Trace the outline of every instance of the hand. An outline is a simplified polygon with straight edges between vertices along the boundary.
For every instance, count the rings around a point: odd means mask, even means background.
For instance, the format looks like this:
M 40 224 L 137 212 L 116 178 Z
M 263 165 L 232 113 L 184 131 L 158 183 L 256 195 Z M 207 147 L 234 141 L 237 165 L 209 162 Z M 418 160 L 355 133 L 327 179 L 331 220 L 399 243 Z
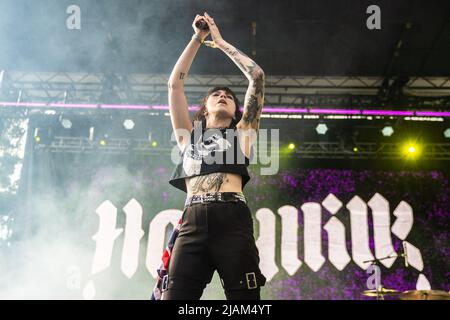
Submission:
M 215 44 L 219 46 L 220 42 L 224 41 L 221 35 L 217 26 L 214 21 L 214 19 L 205 12 L 204 14 L 205 20 L 208 25 L 211 35 L 212 38 Z
M 194 30 L 195 34 L 196 34 L 203 40 L 210 34 L 210 30 L 203 30 L 196 27 L 195 25 L 198 20 L 202 20 L 203 19 L 206 23 L 206 19 L 204 16 L 196 15 L 196 16 L 193 22 L 192 26 Z

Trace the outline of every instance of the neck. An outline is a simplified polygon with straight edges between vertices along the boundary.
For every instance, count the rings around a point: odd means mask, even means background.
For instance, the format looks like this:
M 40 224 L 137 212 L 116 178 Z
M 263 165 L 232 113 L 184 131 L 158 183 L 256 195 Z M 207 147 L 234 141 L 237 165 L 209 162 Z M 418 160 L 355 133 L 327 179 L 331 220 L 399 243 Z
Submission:
M 230 125 L 232 120 L 228 118 L 220 118 L 211 116 L 207 118 L 206 127 L 209 128 L 228 128 Z

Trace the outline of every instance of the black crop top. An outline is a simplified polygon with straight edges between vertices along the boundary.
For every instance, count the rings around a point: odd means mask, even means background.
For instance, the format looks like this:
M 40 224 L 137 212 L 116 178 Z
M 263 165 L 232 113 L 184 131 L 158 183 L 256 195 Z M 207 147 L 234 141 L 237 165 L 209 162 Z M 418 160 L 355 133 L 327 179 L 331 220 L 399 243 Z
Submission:
M 217 129 L 209 128 L 205 130 L 206 124 L 206 120 L 196 122 L 190 136 L 191 142 L 180 153 L 180 160 L 176 166 L 169 181 L 171 185 L 187 193 L 185 179 L 217 172 L 240 174 L 242 178 L 242 190 L 250 179 L 247 168 L 250 161 L 243 153 L 239 144 L 236 129 L 236 122 L 234 119 L 228 128 Z M 250 157 L 252 157 L 253 148 Z

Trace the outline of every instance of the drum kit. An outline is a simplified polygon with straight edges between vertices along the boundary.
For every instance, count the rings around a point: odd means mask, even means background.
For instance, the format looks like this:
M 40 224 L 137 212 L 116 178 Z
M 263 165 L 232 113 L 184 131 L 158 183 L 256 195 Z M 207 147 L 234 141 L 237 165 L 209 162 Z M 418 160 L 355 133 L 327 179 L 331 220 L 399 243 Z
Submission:
M 450 292 L 439 290 L 410 290 L 402 292 L 394 289 L 388 289 L 383 287 L 380 280 L 380 284 L 377 284 L 377 288 L 372 290 L 367 290 L 363 292 L 364 296 L 372 297 L 376 297 L 377 300 L 385 300 L 385 297 L 391 297 L 395 299 L 396 296 L 401 300 L 450 300 Z M 379 261 L 396 257 L 403 257 L 405 260 L 405 266 L 408 267 L 407 253 L 406 252 L 397 256 L 390 256 L 383 258 L 371 260 L 363 261 L 366 263 L 370 262 L 372 265 L 377 266 Z
M 398 291 L 393 289 L 388 289 L 381 287 L 379 289 L 373 290 L 367 290 L 363 292 L 363 295 L 371 297 L 375 297 L 379 300 L 383 300 L 387 296 L 398 296 L 400 300 L 450 300 L 450 294 L 444 291 L 438 290 L 411 290 L 403 292 Z

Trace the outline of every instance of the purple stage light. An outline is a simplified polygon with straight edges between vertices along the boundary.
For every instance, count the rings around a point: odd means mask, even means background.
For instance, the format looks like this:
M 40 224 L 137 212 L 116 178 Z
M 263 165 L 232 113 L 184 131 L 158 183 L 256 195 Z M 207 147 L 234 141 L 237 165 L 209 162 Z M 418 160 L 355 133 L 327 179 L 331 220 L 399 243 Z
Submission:
M 404 111 L 384 110 L 364 110 L 363 109 L 362 114 L 367 115 L 373 115 L 392 116 L 413 116 L 415 112 L 411 111 Z
M 98 105 L 94 104 L 74 104 L 68 103 L 70 104 L 60 103 L 51 103 L 47 105 L 45 105 L 49 107 L 66 108 L 97 108 Z
M 118 105 L 106 104 L 102 104 L 101 103 L 100 108 L 105 109 L 124 109 L 124 108 L 132 110 L 147 110 L 151 108 L 151 106 L 147 105 Z
M 329 114 L 360 114 L 361 112 L 360 110 L 344 109 L 319 109 L 315 108 L 309 110 L 309 113 Z
M 450 117 L 450 112 L 446 112 L 430 111 L 417 111 L 415 112 L 416 116 L 425 116 L 442 117 Z
M 289 108 L 271 107 L 263 107 L 263 112 L 272 113 L 308 113 L 308 110 L 305 108 Z
M 326 114 L 331 115 L 335 114 L 352 115 L 368 115 L 391 116 L 415 116 L 446 117 L 450 117 L 450 112 L 431 111 L 381 110 L 368 110 L 346 109 L 330 109 L 312 108 L 308 110 L 307 108 L 298 108 L 276 107 L 264 106 L 263 111 L 267 113 L 280 113 L 303 114 Z M 98 108 L 105 109 L 154 110 L 169 110 L 169 106 L 165 105 L 148 105 L 104 104 L 88 104 L 66 103 L 51 103 L 29 102 L 0 102 L 0 106 L 9 107 L 31 107 L 66 108 L 90 108 L 94 109 Z M 188 107 L 190 111 L 197 111 L 201 107 L 197 105 L 193 105 Z M 239 107 L 242 112 L 244 107 Z
M 8 107 L 8 106 L 27 107 L 45 107 L 47 106 L 46 103 L 25 102 L 0 102 L 0 105 L 3 106 Z

